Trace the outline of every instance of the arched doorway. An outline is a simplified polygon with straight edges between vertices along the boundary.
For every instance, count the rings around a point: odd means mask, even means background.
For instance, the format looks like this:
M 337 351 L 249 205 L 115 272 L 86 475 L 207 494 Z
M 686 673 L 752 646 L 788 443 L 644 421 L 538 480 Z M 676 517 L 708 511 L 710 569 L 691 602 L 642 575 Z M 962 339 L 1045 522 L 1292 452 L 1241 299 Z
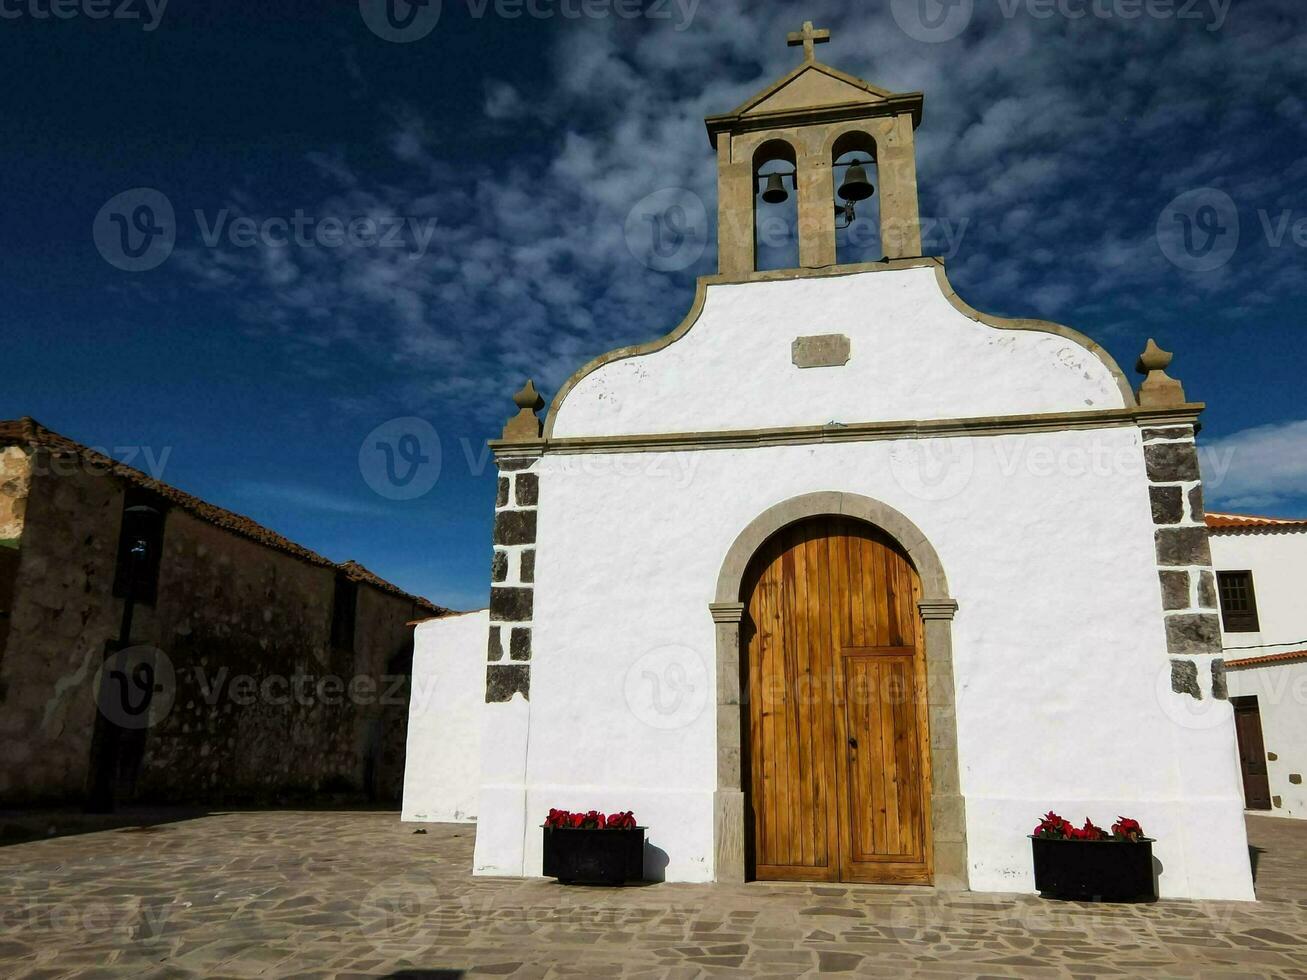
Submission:
M 740 593 L 745 606 L 740 634 L 744 739 L 745 843 L 749 864 L 759 879 L 846 881 L 925 884 L 933 880 L 931 825 L 931 769 L 925 650 L 920 611 L 923 585 L 911 559 L 894 538 L 869 523 L 844 516 L 821 515 L 794 522 L 771 535 L 750 559 Z

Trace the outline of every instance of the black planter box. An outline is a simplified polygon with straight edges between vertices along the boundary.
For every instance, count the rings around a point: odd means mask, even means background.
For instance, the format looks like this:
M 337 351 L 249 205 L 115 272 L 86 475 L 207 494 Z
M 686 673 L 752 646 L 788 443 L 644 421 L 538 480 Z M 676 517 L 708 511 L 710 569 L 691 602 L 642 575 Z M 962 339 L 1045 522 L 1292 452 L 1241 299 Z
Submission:
M 629 880 L 642 880 L 645 827 L 623 830 L 543 827 L 543 875 L 558 879 L 561 883 L 619 885 Z
M 1156 892 L 1153 871 L 1151 839 L 1143 838 L 1137 842 L 1069 840 L 1031 836 L 1036 888 L 1045 897 L 1090 901 L 1127 902 L 1156 901 Z

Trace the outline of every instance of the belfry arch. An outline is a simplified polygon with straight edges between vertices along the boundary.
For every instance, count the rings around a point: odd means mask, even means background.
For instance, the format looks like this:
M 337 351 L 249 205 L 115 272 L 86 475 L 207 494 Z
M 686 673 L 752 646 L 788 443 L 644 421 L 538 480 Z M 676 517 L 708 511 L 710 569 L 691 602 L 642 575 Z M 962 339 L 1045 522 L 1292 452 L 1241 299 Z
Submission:
M 778 138 L 764 141 L 753 153 L 753 172 L 756 191 L 753 210 L 755 270 L 795 267 L 799 260 L 798 231 L 797 172 L 797 157 L 793 144 Z M 784 196 L 782 200 L 774 200 L 771 195 Z
M 836 215 L 835 236 L 835 256 L 838 265 L 878 261 L 885 255 L 883 244 L 886 238 L 881 222 L 880 187 L 876 139 L 866 130 L 852 128 L 833 140 L 830 151 L 834 199 L 837 206 L 843 203 L 851 204 L 852 221 L 842 221 Z M 875 193 L 863 200 L 843 201 L 840 193 L 843 182 L 848 179 L 855 166 L 861 168 Z

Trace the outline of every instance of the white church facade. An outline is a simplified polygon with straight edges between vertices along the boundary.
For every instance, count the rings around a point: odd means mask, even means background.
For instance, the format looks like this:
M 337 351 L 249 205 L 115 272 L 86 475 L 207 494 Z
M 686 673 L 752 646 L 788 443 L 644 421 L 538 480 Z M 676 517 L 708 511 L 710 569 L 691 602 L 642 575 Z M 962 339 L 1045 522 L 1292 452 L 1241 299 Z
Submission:
M 448 736 L 480 756 L 475 808 L 477 874 L 539 876 L 542 820 L 550 808 L 632 810 L 648 831 L 646 874 L 675 881 L 805 880 L 895 883 L 1002 892 L 1034 890 L 1028 833 L 1047 809 L 1102 824 L 1130 815 L 1152 836 L 1162 897 L 1253 899 L 1233 716 L 1224 700 L 1221 639 L 1194 438 L 1200 406 L 1164 373 L 1170 357 L 1150 343 L 1137 392 L 1107 352 L 1069 327 L 982 315 L 956 296 L 940 260 L 922 255 L 914 144 L 924 98 L 879 89 L 816 61 L 808 24 L 802 65 L 735 111 L 707 120 L 719 170 L 719 274 L 700 280 L 693 309 L 665 338 L 606 354 L 576 371 L 547 409 L 529 382 L 494 452 L 500 469 L 488 637 L 431 635 L 445 661 L 476 659 L 478 733 Z M 758 271 L 754 201 L 779 181 L 797 194 L 799 266 Z M 835 232 L 860 199 L 850 152 L 876 173 L 883 260 L 839 265 Z M 440 767 L 409 772 L 410 791 L 439 797 Z M 759 172 L 778 162 L 786 174 L 774 182 Z

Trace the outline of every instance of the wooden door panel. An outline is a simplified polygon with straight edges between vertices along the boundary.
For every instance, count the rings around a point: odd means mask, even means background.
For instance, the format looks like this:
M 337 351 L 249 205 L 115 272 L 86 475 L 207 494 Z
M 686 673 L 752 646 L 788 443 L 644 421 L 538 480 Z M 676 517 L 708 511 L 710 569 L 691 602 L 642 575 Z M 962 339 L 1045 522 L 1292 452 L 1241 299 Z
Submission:
M 1265 749 L 1261 724 L 1259 704 L 1255 695 L 1231 698 L 1235 714 L 1236 731 L 1246 809 L 1270 810 L 1272 806 Z
M 828 622 L 822 596 L 822 567 L 825 551 L 821 537 L 792 528 L 775 541 L 768 564 L 760 570 L 747 607 L 751 625 L 746 680 L 749 686 L 751 798 L 755 858 L 759 877 L 832 880 L 839 874 L 834 843 L 834 761 L 829 752 L 834 724 L 829 683 Z
M 755 556 L 746 579 L 744 680 L 749 709 L 749 742 L 744 753 L 749 775 L 750 838 L 757 877 L 796 880 L 929 881 L 929 769 L 925 714 L 917 695 L 926 689 L 918 610 L 920 581 L 905 555 L 879 530 L 841 518 L 820 518 L 793 525 L 771 538 Z
M 928 853 L 923 752 L 919 721 L 922 708 L 918 695 L 916 651 L 911 648 L 844 650 L 844 708 L 848 778 L 846 807 L 849 827 L 841 876 L 844 880 L 915 881 L 928 876 Z

